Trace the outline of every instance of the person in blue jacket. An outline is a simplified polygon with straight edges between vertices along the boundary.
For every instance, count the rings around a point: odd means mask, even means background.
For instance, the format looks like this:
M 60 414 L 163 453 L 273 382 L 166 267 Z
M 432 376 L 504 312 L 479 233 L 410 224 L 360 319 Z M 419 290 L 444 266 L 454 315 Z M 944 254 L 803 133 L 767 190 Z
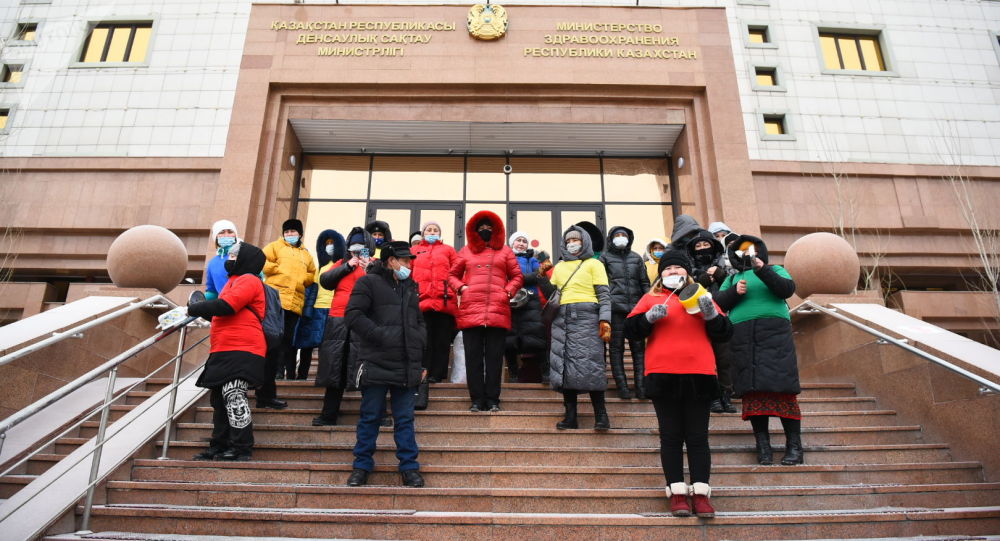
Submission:
M 215 222 L 211 229 L 211 239 L 216 251 L 216 256 L 210 259 L 207 265 L 205 274 L 206 300 L 218 298 L 220 292 L 230 278 L 224 267 L 230 248 L 239 241 L 235 224 L 231 221 L 223 219 Z

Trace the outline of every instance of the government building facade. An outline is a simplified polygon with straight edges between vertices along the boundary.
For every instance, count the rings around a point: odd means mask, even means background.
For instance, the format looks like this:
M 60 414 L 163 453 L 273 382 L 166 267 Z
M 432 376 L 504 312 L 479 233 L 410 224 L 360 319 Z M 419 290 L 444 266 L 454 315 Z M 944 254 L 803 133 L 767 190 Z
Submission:
M 72 282 L 108 281 L 105 259 L 110 243 L 125 229 L 145 223 L 165 226 L 182 238 L 190 255 L 187 276 L 200 282 L 214 220 L 234 220 L 241 237 L 258 244 L 278 238 L 282 221 L 294 215 L 306 223 L 306 247 L 326 227 L 343 232 L 374 219 L 386 220 L 399 240 L 430 218 L 444 224 L 443 241 L 462 247 L 465 219 L 486 208 L 506 218 L 509 231 L 528 231 L 547 252 L 566 225 L 589 219 L 603 229 L 622 224 L 636 231 L 636 249 L 652 238 L 669 238 L 675 215 L 690 214 L 704 225 L 716 221 L 764 238 L 776 263 L 797 238 L 814 231 L 836 231 L 854 244 L 866 269 L 861 287 L 894 290 L 947 292 L 977 289 L 980 259 L 974 229 L 996 230 L 1000 192 L 1000 3 L 984 0 L 920 0 L 865 2 L 782 0 L 528 2 L 486 6 L 449 2 L 329 2 L 5 0 L 1 9 L 0 202 L 6 321 L 37 312 L 45 302 L 59 302 Z

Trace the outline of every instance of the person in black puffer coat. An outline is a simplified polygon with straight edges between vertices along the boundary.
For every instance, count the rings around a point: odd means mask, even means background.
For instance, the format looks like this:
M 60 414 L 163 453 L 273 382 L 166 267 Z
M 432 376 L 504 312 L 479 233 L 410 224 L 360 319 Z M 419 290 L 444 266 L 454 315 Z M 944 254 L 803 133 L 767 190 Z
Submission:
M 414 256 L 407 241 L 383 242 L 379 260 L 370 264 L 366 275 L 358 279 L 351 294 L 345 315 L 350 332 L 360 336 L 359 366 L 356 382 L 362 394 L 352 473 L 348 480 L 348 486 L 363 486 L 374 467 L 373 458 L 387 392 L 391 395 L 391 409 L 394 422 L 394 436 L 403 483 L 407 486 L 423 486 L 424 482 L 419 473 L 418 452 L 414 427 L 415 389 L 424 376 L 422 364 L 426 340 L 426 328 L 420 308 L 417 284 L 409 278 Z
M 634 233 L 626 227 L 616 226 L 610 229 L 607 237 L 606 250 L 600 257 L 600 261 L 605 265 L 609 281 L 612 305 L 611 338 L 609 345 L 611 366 L 620 399 L 632 399 L 624 367 L 625 321 L 627 315 L 651 287 L 642 257 L 631 249 L 634 239 Z M 641 399 L 645 398 L 644 377 L 645 340 L 628 340 L 632 356 L 636 397 Z
M 523 275 L 524 281 L 522 292 L 514 296 L 525 295 L 526 300 L 519 306 L 515 307 L 513 298 L 511 307 L 512 327 L 506 338 L 505 355 L 511 383 L 517 383 L 520 379 L 518 357 L 523 355 L 526 362 L 529 355 L 537 361 L 548 346 L 546 329 L 542 321 L 541 304 L 538 294 L 539 273 L 540 263 L 535 257 L 535 252 L 530 247 L 531 238 L 524 232 L 515 232 L 510 236 L 508 244 L 514 252 Z
M 715 297 L 719 294 L 719 287 L 729 275 L 723 258 L 725 250 L 720 241 L 707 230 L 699 229 L 687 244 L 686 250 L 693 263 L 692 277 Z M 712 346 L 715 356 L 719 384 L 722 389 L 721 395 L 711 403 L 710 408 L 711 413 L 737 413 L 731 401 L 732 393 L 732 380 L 730 372 L 730 356 L 728 340 L 724 342 L 712 342 Z

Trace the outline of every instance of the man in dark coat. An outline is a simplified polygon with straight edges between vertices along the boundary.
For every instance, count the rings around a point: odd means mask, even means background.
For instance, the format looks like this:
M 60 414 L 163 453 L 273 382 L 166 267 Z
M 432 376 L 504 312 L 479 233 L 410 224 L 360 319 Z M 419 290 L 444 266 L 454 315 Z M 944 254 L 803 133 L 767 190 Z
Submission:
M 419 472 L 418 453 L 414 427 L 415 388 L 423 378 L 422 359 L 426 341 L 426 329 L 420 309 L 417 285 L 409 278 L 414 256 L 407 241 L 383 242 L 380 259 L 370 264 L 366 275 L 358 279 L 351 294 L 345 316 L 349 330 L 360 338 L 359 365 L 356 379 L 362 394 L 352 473 L 347 482 L 348 486 L 363 486 L 374 467 L 373 455 L 385 406 L 386 393 L 390 394 L 397 457 L 400 461 L 399 468 L 404 485 L 417 487 L 425 485 Z
M 650 285 L 643 258 L 631 249 L 634 239 L 633 231 L 621 225 L 610 228 L 607 240 L 606 249 L 599 259 L 605 266 L 609 281 L 612 306 L 610 353 L 610 362 L 620 399 L 632 399 L 624 367 L 625 320 L 636 304 L 649 290 Z M 645 399 L 644 376 L 645 343 L 643 339 L 636 340 L 628 339 L 632 356 L 636 397 Z

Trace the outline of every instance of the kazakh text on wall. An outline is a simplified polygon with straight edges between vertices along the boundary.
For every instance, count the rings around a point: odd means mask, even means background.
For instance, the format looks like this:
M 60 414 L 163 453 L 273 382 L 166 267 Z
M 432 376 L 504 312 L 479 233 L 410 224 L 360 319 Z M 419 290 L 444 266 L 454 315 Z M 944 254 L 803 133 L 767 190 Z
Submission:
M 271 21 L 271 31 L 303 32 L 296 35 L 295 45 L 318 44 L 317 55 L 324 56 L 387 57 L 404 56 L 406 50 L 404 45 L 415 45 L 431 43 L 435 32 L 447 32 L 456 30 L 456 23 L 440 21 Z

